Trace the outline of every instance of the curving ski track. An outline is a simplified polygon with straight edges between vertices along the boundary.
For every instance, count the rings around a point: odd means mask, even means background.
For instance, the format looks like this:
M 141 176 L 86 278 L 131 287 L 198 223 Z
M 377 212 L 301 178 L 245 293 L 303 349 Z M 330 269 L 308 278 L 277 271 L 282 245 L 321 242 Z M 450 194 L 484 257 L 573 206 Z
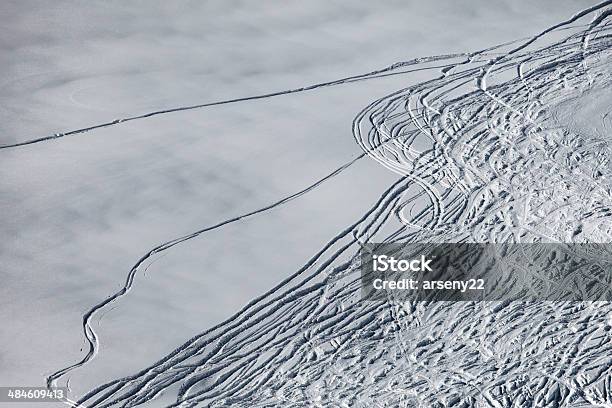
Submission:
M 173 407 L 369 406 L 442 407 L 612 406 L 612 307 L 604 302 L 560 303 L 531 302 L 377 303 L 360 301 L 356 253 L 363 242 L 538 242 L 610 242 L 612 237 L 612 199 L 610 135 L 612 12 L 609 1 L 581 12 L 531 38 L 477 52 L 419 59 L 364 75 L 298 89 L 219 103 L 228 103 L 268 97 L 398 73 L 435 61 L 440 72 L 427 81 L 409 85 L 371 103 L 353 119 L 353 137 L 365 154 L 400 175 L 397 181 L 385 190 L 365 214 L 334 237 L 304 265 L 277 286 L 251 302 L 227 320 L 199 334 L 141 372 L 101 385 L 77 401 L 86 407 L 133 407 L 153 402 L 160 394 L 180 387 Z M 227 223 L 271 209 L 310 191 L 348 167 L 348 163 L 312 185 L 269 206 L 152 248 L 130 271 L 123 289 L 91 309 L 83 318 L 83 329 L 91 348 L 83 360 L 48 377 L 49 385 L 94 356 L 99 342 L 89 323 L 96 312 L 127 293 L 140 266 L 152 256 Z M 173 111 L 208 106 L 200 105 L 151 113 L 60 134 L 69 135 Z M 48 140 L 43 138 L 2 147 L 6 148 Z M 584 106 L 596 116 L 580 119 Z M 585 131 L 585 123 L 596 131 Z

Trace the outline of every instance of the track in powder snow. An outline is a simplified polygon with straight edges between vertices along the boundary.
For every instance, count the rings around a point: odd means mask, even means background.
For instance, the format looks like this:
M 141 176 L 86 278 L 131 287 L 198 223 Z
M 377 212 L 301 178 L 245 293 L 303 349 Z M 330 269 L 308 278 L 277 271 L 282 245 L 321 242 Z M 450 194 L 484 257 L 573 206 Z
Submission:
M 212 230 L 284 204 L 311 191 L 366 155 L 400 175 L 363 216 L 341 231 L 296 272 L 221 323 L 197 335 L 149 367 L 95 388 L 77 402 L 87 407 L 129 407 L 153 402 L 158 395 L 177 389 L 175 406 L 492 406 L 612 406 L 611 307 L 606 303 L 463 302 L 459 303 L 383 303 L 361 302 L 356 257 L 363 242 L 609 242 L 612 234 L 612 193 L 609 136 L 610 131 L 612 12 L 609 1 L 583 11 L 533 37 L 471 53 L 420 58 L 361 75 L 287 91 L 148 113 L 0 147 L 6 149 L 37 143 L 177 111 L 278 96 L 423 69 L 435 72 L 430 80 L 409 85 L 371 103 L 354 117 L 353 135 L 364 153 L 307 187 L 272 204 L 166 242 L 150 250 L 129 271 L 124 288 L 93 307 L 83 316 L 83 330 L 90 347 L 83 359 L 47 377 L 49 386 L 57 383 L 64 375 L 94 359 L 101 342 L 90 323 L 95 315 L 129 292 L 140 268 L 151 257 Z

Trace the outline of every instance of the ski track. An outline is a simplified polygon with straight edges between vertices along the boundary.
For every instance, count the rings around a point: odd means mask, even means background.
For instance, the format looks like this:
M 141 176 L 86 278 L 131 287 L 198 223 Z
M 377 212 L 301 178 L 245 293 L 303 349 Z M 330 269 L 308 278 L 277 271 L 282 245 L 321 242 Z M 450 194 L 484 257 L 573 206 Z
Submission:
M 399 63 L 371 73 L 276 93 L 159 111 L 5 146 L 12 148 L 178 111 L 284 95 L 422 69 L 433 62 L 437 73 L 429 80 L 407 86 L 373 102 L 355 116 L 352 134 L 364 153 L 304 189 L 270 205 L 161 244 L 143 256 L 129 272 L 123 289 L 93 307 L 83 318 L 83 332 L 91 348 L 83 360 L 49 376 L 48 386 L 95 357 L 100 343 L 90 324 L 95 314 L 129 292 L 139 269 L 153 256 L 224 225 L 271 210 L 313 190 L 367 155 L 400 176 L 362 217 L 336 235 L 301 268 L 223 322 L 195 336 L 158 361 L 136 373 L 96 387 L 77 401 L 84 407 L 131 407 L 156 403 L 155 398 L 178 388 L 172 407 L 288 407 L 321 406 L 355 407 L 386 406 L 421 407 L 612 406 L 612 309 L 608 302 L 361 302 L 357 253 L 365 242 L 611 242 L 612 232 L 612 194 L 610 150 L 606 137 L 610 134 L 611 1 L 582 11 L 536 36 L 472 53 L 427 57 Z M 587 104 L 602 115 L 588 118 L 598 132 L 587 132 L 567 107 Z

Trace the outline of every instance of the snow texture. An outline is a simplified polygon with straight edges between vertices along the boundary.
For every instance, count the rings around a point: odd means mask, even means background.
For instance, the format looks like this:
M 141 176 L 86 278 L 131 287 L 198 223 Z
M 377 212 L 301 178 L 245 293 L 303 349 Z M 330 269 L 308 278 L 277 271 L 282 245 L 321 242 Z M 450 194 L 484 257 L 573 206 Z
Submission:
M 310 406 L 367 407 L 561 407 L 612 406 L 612 310 L 608 302 L 362 302 L 357 258 L 362 245 L 371 242 L 403 243 L 436 242 L 612 242 L 611 125 L 612 8 L 608 2 L 587 8 L 533 36 L 471 52 L 416 58 L 364 74 L 282 91 L 154 111 L 38 138 L 5 144 L 1 150 L 34 148 L 43 143 L 68 143 L 71 137 L 98 137 L 95 131 L 145 121 L 155 116 L 276 97 L 422 71 L 430 78 L 413 82 L 371 102 L 353 118 L 353 137 L 363 152 L 307 187 L 260 208 L 167 241 L 149 250 L 130 270 L 122 287 L 84 313 L 82 330 L 87 346 L 81 359 L 48 375 L 48 385 L 57 384 L 78 368 L 91 364 L 104 344 L 94 329 L 93 320 L 132 290 L 149 260 L 212 231 L 281 206 L 316 190 L 358 162 L 372 159 L 398 176 L 362 216 L 347 225 L 285 279 L 222 322 L 198 334 L 142 370 L 97 386 L 77 401 L 84 407 L 166 406 L 171 407 L 297 407 Z

